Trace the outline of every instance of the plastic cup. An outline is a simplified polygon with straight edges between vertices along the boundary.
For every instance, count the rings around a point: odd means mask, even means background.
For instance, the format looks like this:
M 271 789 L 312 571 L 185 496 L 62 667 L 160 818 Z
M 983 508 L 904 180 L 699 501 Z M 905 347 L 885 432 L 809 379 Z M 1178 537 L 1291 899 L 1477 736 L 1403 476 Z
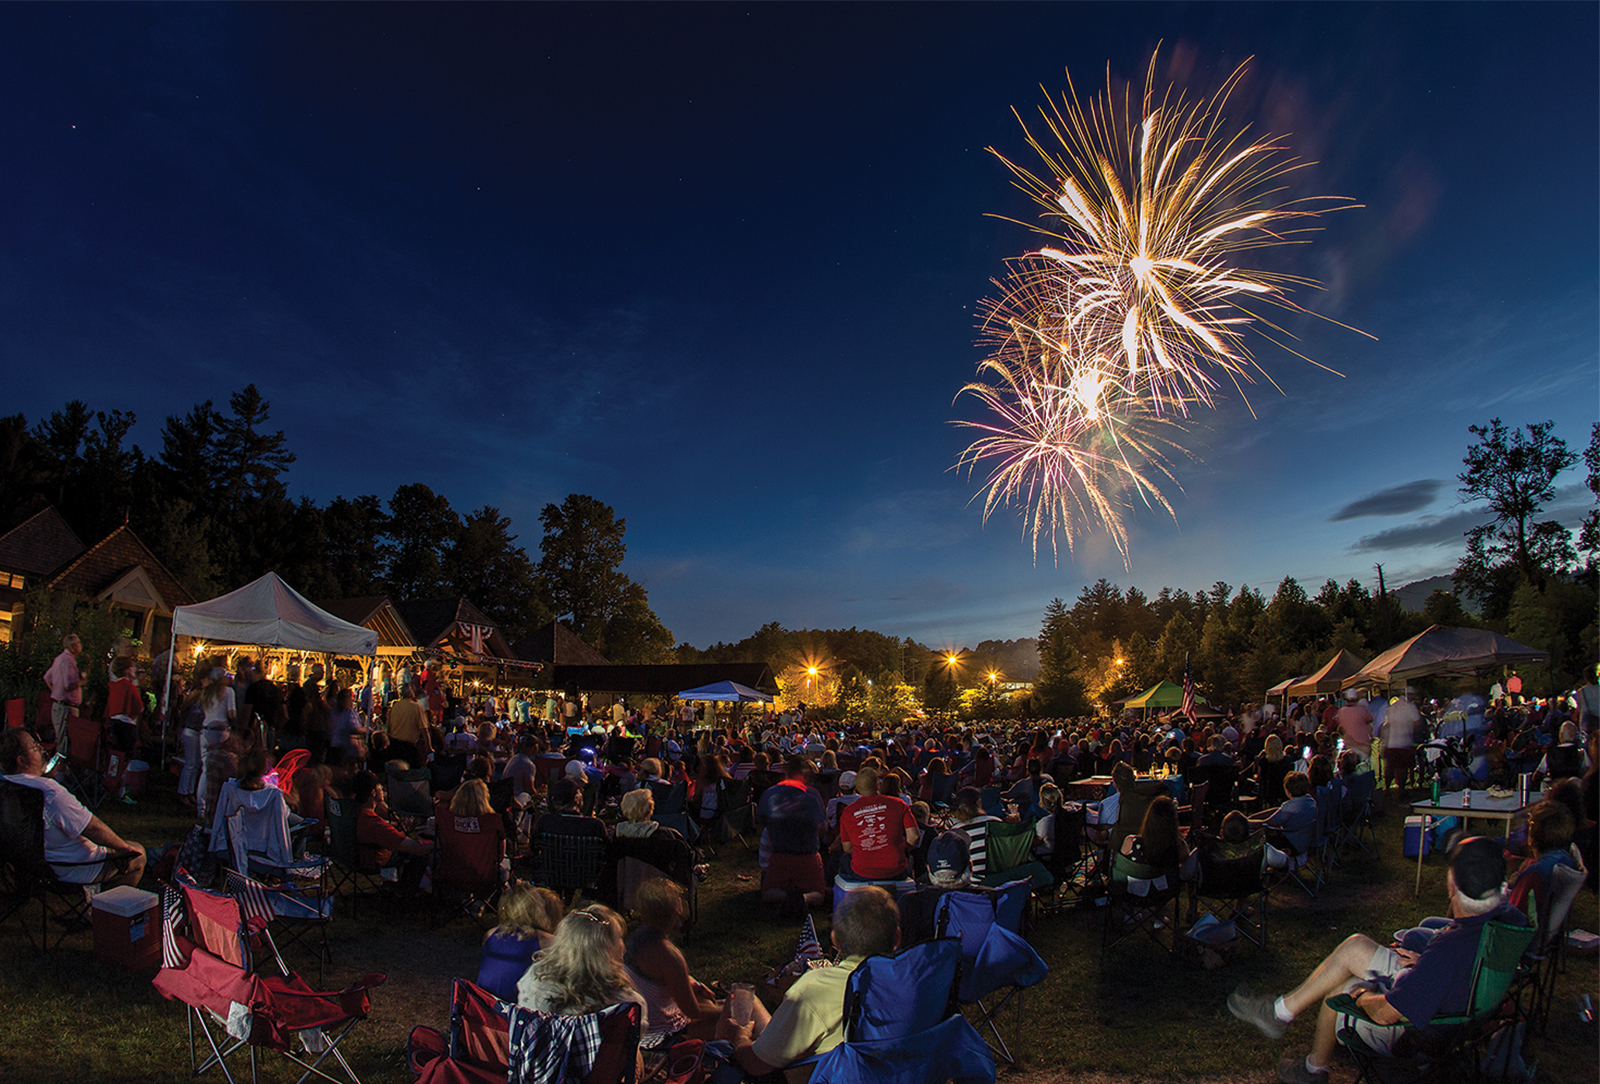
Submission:
M 732 984 L 730 996 L 730 1018 L 735 1025 L 743 1026 L 750 1023 L 753 1015 L 754 993 L 754 985 L 746 983 Z

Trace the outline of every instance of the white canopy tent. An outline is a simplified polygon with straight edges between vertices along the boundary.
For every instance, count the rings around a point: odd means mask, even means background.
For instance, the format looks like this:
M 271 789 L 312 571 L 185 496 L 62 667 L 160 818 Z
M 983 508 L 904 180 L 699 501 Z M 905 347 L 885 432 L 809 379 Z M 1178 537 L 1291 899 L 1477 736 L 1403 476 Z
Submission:
M 167 711 L 166 694 L 170 689 L 178 635 L 229 643 L 268 646 L 320 653 L 375 656 L 378 636 L 375 631 L 347 622 L 315 606 L 282 580 L 276 573 L 270 572 L 243 587 L 199 604 L 174 608 L 162 708 L 163 736 L 166 731 Z

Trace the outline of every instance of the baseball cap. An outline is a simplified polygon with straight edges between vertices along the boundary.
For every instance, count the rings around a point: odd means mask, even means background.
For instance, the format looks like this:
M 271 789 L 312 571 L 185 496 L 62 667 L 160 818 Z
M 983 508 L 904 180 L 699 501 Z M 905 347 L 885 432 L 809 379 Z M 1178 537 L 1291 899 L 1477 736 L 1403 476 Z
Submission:
M 1506 875 L 1506 865 L 1501 845 L 1494 840 L 1484 837 L 1470 837 L 1460 841 L 1451 853 L 1450 868 L 1458 891 L 1471 899 L 1481 900 L 1503 887 Z
M 853 789 L 856 783 L 857 775 L 856 771 L 845 771 L 840 774 L 838 781 L 838 786 L 841 793 L 847 792 Z
M 928 856 L 929 878 L 935 883 L 951 883 L 961 880 L 969 870 L 970 836 L 965 832 L 958 829 L 952 829 L 939 835 L 930 846 Z

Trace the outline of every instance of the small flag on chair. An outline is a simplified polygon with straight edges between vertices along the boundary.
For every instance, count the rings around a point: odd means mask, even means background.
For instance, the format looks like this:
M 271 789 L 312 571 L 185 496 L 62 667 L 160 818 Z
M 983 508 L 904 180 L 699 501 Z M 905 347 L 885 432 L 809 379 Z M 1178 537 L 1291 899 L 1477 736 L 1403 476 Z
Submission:
M 234 870 L 227 870 L 226 875 L 227 892 L 238 900 L 244 917 L 253 929 L 259 930 L 272 922 L 276 915 L 264 885 Z
M 1192 667 L 1186 655 L 1182 689 L 1181 713 L 1189 719 L 1191 725 L 1197 725 L 1197 715 L 1192 672 Z
M 186 960 L 178 941 L 178 931 L 183 922 L 184 910 L 181 894 L 170 885 L 164 885 L 162 892 L 163 913 L 162 934 L 163 968 L 178 969 L 185 966 Z

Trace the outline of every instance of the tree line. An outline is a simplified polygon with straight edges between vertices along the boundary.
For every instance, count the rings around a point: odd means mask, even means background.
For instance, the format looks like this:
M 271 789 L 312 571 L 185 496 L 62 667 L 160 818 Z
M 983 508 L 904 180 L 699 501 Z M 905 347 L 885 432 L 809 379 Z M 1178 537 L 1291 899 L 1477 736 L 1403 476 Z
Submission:
M 622 571 L 626 522 L 593 496 L 574 494 L 542 510 L 539 559 L 530 557 L 499 508 L 488 504 L 464 514 L 424 483 L 402 484 L 387 501 L 376 495 L 338 496 L 324 504 L 289 495 L 285 477 L 296 459 L 282 431 L 270 427 L 270 404 L 253 384 L 232 394 L 224 410 L 208 400 L 164 421 L 155 455 L 127 440 L 137 418 L 130 410 L 94 411 L 77 399 L 31 426 L 23 414 L 0 418 L 0 530 L 7 530 L 52 504 L 82 538 L 91 543 L 126 522 L 197 599 L 212 597 L 273 571 L 314 601 L 386 594 L 397 601 L 467 595 L 514 641 L 557 618 L 615 663 L 673 661 L 673 637 L 649 607 L 646 590 Z

